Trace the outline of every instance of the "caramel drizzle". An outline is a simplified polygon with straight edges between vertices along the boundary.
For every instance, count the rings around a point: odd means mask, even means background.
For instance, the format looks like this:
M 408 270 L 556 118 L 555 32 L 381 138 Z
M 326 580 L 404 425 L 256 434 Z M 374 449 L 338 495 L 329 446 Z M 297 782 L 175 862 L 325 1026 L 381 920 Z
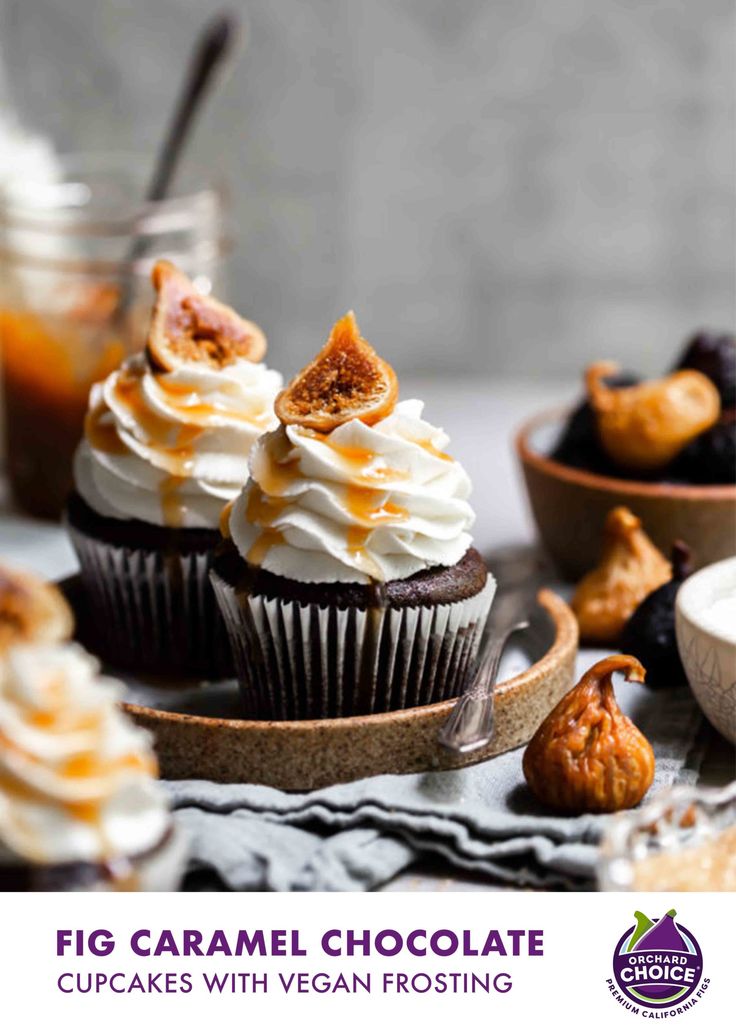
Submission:
M 219 527 L 221 535 L 225 539 L 230 539 L 230 525 L 229 525 L 233 507 L 235 502 L 234 499 L 227 502 L 222 509 L 219 518 Z
M 105 454 L 124 455 L 128 453 L 128 449 L 119 436 L 114 421 L 103 421 L 104 417 L 109 411 L 103 402 L 87 412 L 84 423 L 84 435 L 94 449 Z
M 246 560 L 251 564 L 257 566 L 261 565 L 272 548 L 280 544 L 284 543 L 284 536 L 279 530 L 267 528 L 262 531 L 249 550 L 246 556 Z
M 342 460 L 358 485 L 370 487 L 383 482 L 394 480 L 405 480 L 409 477 L 407 471 L 388 467 L 371 467 L 378 457 L 378 453 L 368 448 L 345 444 L 335 440 L 331 433 L 320 433 L 314 430 L 304 429 L 303 433 L 327 447 Z
M 100 842 L 104 861 L 112 858 L 112 849 L 105 835 L 101 818 L 105 795 L 76 801 L 58 799 L 21 778 L 19 774 L 7 769 L 0 772 L 0 790 L 12 799 L 33 804 L 58 804 L 73 820 L 92 826 Z M 79 781 L 90 779 L 102 779 L 128 771 L 138 772 L 156 777 L 158 771 L 157 764 L 153 756 L 132 752 L 105 759 L 93 750 L 85 750 L 71 756 L 54 769 L 63 780 Z M 100 732 L 101 717 L 100 713 L 86 713 L 76 716 L 72 715 L 64 708 L 63 685 L 53 678 L 45 684 L 46 701 L 53 707 L 35 708 L 27 714 L 25 722 L 35 728 L 49 730 L 53 733 Z M 38 766 L 44 764 L 43 760 L 28 752 L 0 731 L 0 749 L 21 757 L 25 762 Z M 18 825 L 28 836 L 28 828 L 20 812 L 14 816 Z M 40 848 L 36 845 L 39 861 L 45 860 Z
M 202 433 L 202 427 L 197 425 L 182 425 L 175 430 L 175 438 L 172 446 L 161 445 L 158 441 L 168 439 L 172 433 L 172 426 L 170 422 L 148 409 L 142 390 L 141 377 L 123 370 L 118 377 L 115 387 L 115 399 L 124 407 L 141 427 L 149 439 L 148 445 L 165 460 L 171 474 L 183 477 L 190 473 L 194 454 L 193 445 Z M 92 447 L 104 453 L 124 455 L 130 451 L 119 435 L 115 423 L 104 420 L 109 411 L 104 402 L 88 412 L 85 421 L 85 434 Z
M 185 476 L 168 475 L 159 485 L 159 491 L 162 513 L 165 525 L 172 528 L 180 528 L 183 524 L 187 509 L 186 505 L 179 496 L 179 489 L 187 481 Z
M 430 440 L 426 439 L 424 440 L 415 441 L 420 447 L 435 457 L 446 462 L 454 462 L 452 456 L 436 448 Z
M 169 421 L 149 410 L 143 394 L 141 376 L 124 369 L 119 375 L 115 387 L 116 400 L 127 409 L 149 438 L 148 446 L 163 458 L 168 472 L 159 485 L 161 508 L 165 525 L 175 528 L 182 526 L 187 508 L 178 495 L 180 489 L 192 472 L 194 463 L 194 445 L 203 432 L 203 426 L 183 424 L 175 428 L 172 446 L 164 446 L 153 441 L 171 438 L 172 426 Z M 119 435 L 114 421 L 106 421 L 109 410 L 103 402 L 88 412 L 85 421 L 85 435 L 93 448 L 103 453 L 121 455 L 131 453 Z M 210 414 L 216 409 L 203 405 L 176 409 L 188 413 L 201 411 Z M 182 393 L 192 391 L 177 384 L 168 384 L 167 389 Z
M 280 530 L 273 528 L 273 524 L 287 504 L 289 499 L 266 493 L 255 481 L 251 483 L 246 506 L 246 517 L 248 522 L 261 528 L 261 532 L 247 553 L 246 560 L 252 565 L 260 565 L 273 547 L 284 542 L 284 537 Z
M 292 480 L 298 472 L 298 462 L 287 470 L 281 465 L 278 472 L 259 476 L 259 482 L 252 481 L 249 491 L 246 508 L 246 519 L 251 524 L 261 527 L 262 531 L 246 555 L 246 560 L 251 564 L 260 565 L 273 546 L 284 542 L 283 533 L 273 526 L 289 502 L 289 498 L 271 490 L 274 485 L 283 486 Z M 346 532 L 346 548 L 351 555 L 361 556 L 368 561 L 367 546 L 372 533 L 377 526 L 384 524 L 396 524 L 409 518 L 408 510 L 385 499 L 385 492 L 360 485 L 350 485 L 345 488 L 344 504 L 353 521 L 359 524 L 348 526 Z
M 256 413 L 239 411 L 221 405 L 198 402 L 194 403 L 181 403 L 182 398 L 197 396 L 195 392 L 190 385 L 171 381 L 167 378 L 168 373 L 154 374 L 154 379 L 158 388 L 165 397 L 165 402 L 178 413 L 203 426 L 216 416 L 222 416 L 260 428 L 268 424 L 272 418 L 272 411 L 267 407 Z
M 384 499 L 386 490 L 380 490 L 380 484 L 409 478 L 407 471 L 388 467 L 371 467 L 379 455 L 369 448 L 341 443 L 333 438 L 333 434 L 304 429 L 304 433 L 329 448 L 347 468 L 353 481 L 345 490 L 345 505 L 355 524 L 346 528 L 346 549 L 351 555 L 365 558 L 368 563 L 367 547 L 372 533 L 378 525 L 395 525 L 410 518 L 407 509 Z M 250 564 L 260 564 L 273 546 L 284 542 L 283 534 L 273 525 L 288 502 L 287 490 L 300 474 L 299 455 L 292 454 L 292 446 L 282 427 L 274 455 L 263 451 L 258 456 L 249 495 L 246 516 L 249 522 L 264 529 L 245 557 Z M 436 447 L 429 439 L 412 441 L 431 455 L 443 461 L 452 462 L 453 458 Z

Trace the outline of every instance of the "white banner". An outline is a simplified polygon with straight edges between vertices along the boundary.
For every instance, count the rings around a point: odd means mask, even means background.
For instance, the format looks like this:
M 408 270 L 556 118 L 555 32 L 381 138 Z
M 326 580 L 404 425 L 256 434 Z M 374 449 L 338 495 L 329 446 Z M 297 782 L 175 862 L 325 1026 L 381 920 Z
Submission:
M 491 1022 L 603 1028 L 650 1026 L 653 1019 L 684 1027 L 726 1028 L 733 1025 L 734 959 L 729 931 L 736 920 L 734 894 L 639 894 L 441 893 L 427 894 L 36 894 L 1 894 L 0 995 L 3 1014 L 17 1014 L 6 1026 L 41 1027 L 45 1018 L 57 1029 L 103 1026 L 107 1029 L 205 1027 L 204 1020 L 224 1019 L 223 1027 L 245 1026 L 258 1019 L 282 1027 L 287 1019 L 319 1023 L 320 1027 L 395 1027 L 405 1017 L 452 1030 L 464 1016 Z

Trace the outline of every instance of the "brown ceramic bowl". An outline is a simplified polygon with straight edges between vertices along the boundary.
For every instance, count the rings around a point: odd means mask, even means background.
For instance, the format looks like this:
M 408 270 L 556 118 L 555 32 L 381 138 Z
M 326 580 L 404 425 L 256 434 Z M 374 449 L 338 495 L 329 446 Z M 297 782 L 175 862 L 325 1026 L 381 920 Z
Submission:
M 561 430 L 569 411 L 558 409 L 540 414 L 526 422 L 517 433 L 515 447 L 523 472 L 531 508 L 542 541 L 561 574 L 567 579 L 576 580 L 596 564 L 600 554 L 602 529 L 606 515 L 614 506 L 625 505 L 642 519 L 646 532 L 663 552 L 668 553 L 674 539 L 681 539 L 693 549 L 696 568 L 736 554 L 736 485 L 693 486 L 634 481 L 599 475 L 562 464 L 548 457 Z

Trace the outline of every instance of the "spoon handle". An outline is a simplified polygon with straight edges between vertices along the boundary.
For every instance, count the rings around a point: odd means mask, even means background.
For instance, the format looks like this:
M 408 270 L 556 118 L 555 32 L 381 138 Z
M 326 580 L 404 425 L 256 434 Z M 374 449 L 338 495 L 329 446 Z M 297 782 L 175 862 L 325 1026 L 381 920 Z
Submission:
M 465 754 L 484 747 L 492 739 L 494 719 L 494 690 L 501 658 L 510 637 L 518 631 L 527 628 L 529 624 L 526 619 L 516 622 L 490 640 L 475 671 L 438 734 L 438 741 L 443 747 L 456 754 Z
M 163 199 L 168 192 L 180 154 L 188 137 L 193 120 L 205 91 L 211 81 L 215 71 L 231 48 L 237 34 L 238 23 L 234 15 L 223 13 L 213 17 L 203 30 L 194 48 L 185 80 L 147 192 L 147 200 L 152 201 Z
M 215 72 L 231 49 L 238 34 L 239 23 L 236 15 L 224 13 L 215 16 L 205 25 L 194 47 L 178 99 L 146 193 L 146 200 L 150 202 L 160 201 L 167 196 L 183 150 L 189 137 L 192 125 L 208 86 L 212 83 Z M 135 236 L 125 258 L 125 266 L 128 270 L 122 279 L 113 319 L 122 322 L 132 298 L 134 277 L 131 268 L 147 247 L 145 236 Z

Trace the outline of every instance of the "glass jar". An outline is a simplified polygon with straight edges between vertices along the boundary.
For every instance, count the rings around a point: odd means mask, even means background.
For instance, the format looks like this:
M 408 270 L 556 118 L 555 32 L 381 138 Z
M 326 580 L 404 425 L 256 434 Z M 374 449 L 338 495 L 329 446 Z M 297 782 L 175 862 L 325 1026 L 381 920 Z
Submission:
M 145 341 L 152 300 L 150 270 L 157 258 L 166 257 L 192 276 L 201 292 L 224 292 L 222 278 L 225 247 L 223 191 L 211 187 L 154 203 L 141 203 L 145 190 L 144 163 L 130 156 L 107 154 L 62 158 L 56 181 L 17 183 L 0 198 L 0 351 L 2 355 L 7 473 L 15 500 L 26 512 L 41 517 L 58 518 L 71 488 L 73 454 L 82 433 L 90 386 L 113 370 L 126 354 L 142 346 Z
M 673 891 L 700 891 L 733 890 L 736 883 L 736 780 L 723 788 L 679 786 L 662 791 L 653 801 L 639 809 L 618 814 L 609 823 L 601 844 L 601 856 L 598 868 L 599 889 L 614 891 L 650 890 Z

